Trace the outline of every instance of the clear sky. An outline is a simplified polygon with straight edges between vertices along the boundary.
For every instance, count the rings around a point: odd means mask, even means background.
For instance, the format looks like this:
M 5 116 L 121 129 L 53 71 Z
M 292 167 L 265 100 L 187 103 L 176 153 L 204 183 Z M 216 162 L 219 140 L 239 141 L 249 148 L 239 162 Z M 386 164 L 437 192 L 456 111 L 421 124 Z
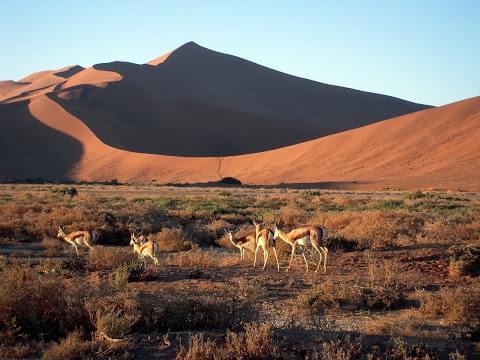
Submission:
M 272 1 L 268 0 L 214 1 L 203 0 L 191 1 L 171 0 L 167 1 L 77 0 L 0 0 L 0 32 L 1 36 L 0 79 L 17 80 L 35 71 L 60 68 L 66 65 L 79 64 L 86 67 L 98 63 L 118 60 L 143 63 L 188 41 L 194 41 L 205 47 L 239 56 L 284 72 L 322 82 L 391 95 L 418 102 L 434 105 L 440 105 L 480 94 L 480 0 L 392 0 Z

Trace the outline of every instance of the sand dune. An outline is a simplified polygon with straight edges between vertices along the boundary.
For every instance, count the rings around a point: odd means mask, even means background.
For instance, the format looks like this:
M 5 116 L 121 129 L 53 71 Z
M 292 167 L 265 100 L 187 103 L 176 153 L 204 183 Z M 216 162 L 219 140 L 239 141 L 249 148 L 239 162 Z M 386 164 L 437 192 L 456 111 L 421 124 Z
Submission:
M 300 144 L 256 154 L 226 157 L 206 157 L 200 158 L 165 156 L 124 151 L 105 145 L 96 136 L 83 122 L 67 112 L 56 102 L 44 95 L 31 100 L 28 106 L 31 114 L 43 124 L 75 139 L 83 148 L 81 159 L 72 168 L 69 176 L 76 180 L 111 180 L 149 182 L 153 180 L 164 183 L 169 182 L 193 183 L 219 180 L 219 176 L 233 176 L 245 183 L 260 184 L 315 184 L 319 186 L 370 189 L 390 187 L 401 188 L 435 188 L 480 190 L 480 130 L 478 126 L 480 119 L 480 97 L 474 98 L 434 109 L 430 109 Z M 63 154 L 60 150 L 57 155 L 51 154 L 52 161 Z
M 32 74 L 18 82 L 0 81 L 0 180 L 42 177 L 48 179 L 103 180 L 191 183 L 215 181 L 224 176 L 232 176 L 250 184 L 315 184 L 319 186 L 373 189 L 388 187 L 411 188 L 439 188 L 480 190 L 480 97 L 474 98 L 437 108 L 412 112 L 426 107 L 398 99 L 319 83 L 287 75 L 232 56 L 218 53 L 189 43 L 144 65 L 119 62 L 96 65 L 87 69 L 75 66 Z M 385 117 L 411 113 L 377 122 Z M 245 152 L 250 154 L 226 156 Z
M 213 51 L 190 42 L 143 65 L 121 62 L 99 64 L 87 69 L 75 66 L 53 71 L 39 72 L 22 79 L 22 86 L 3 91 L 0 100 L 11 102 L 30 99 L 47 93 L 67 111 L 84 122 L 104 143 L 128 151 L 181 156 L 221 156 L 243 154 L 268 150 L 298 143 L 399 115 L 423 109 L 427 106 L 387 96 L 324 84 L 288 75 L 237 57 Z
M 54 87 L 64 82 L 70 77 L 84 70 L 84 68 L 78 65 L 73 66 L 69 66 L 56 70 L 41 71 L 30 75 L 22 79 L 18 82 L 12 81 L 4 81 L 0 82 L 0 103 L 8 103 L 26 100 L 31 98 L 36 95 L 54 90 Z

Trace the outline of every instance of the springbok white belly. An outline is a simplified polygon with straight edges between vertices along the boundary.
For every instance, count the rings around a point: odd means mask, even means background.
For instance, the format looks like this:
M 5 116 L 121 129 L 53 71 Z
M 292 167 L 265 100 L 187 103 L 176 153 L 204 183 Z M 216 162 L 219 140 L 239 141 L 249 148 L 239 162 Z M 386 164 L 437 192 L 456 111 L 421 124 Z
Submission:
M 82 235 L 81 237 L 77 237 L 75 240 L 76 243 L 80 245 L 83 245 L 84 243 L 84 238 Z
M 311 244 L 310 240 L 310 236 L 306 236 L 302 238 L 296 240 L 296 242 L 298 245 L 307 247 L 308 246 Z

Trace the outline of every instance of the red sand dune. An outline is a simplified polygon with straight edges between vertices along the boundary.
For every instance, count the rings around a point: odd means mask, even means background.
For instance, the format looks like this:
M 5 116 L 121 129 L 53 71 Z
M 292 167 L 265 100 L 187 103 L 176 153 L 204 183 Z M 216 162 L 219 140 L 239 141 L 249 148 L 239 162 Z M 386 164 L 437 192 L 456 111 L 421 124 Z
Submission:
M 317 83 L 283 74 L 234 57 L 213 52 L 195 45 L 187 45 L 145 65 L 122 63 L 104 64 L 87 69 L 76 66 L 33 74 L 19 82 L 0 82 L 0 179 L 19 179 L 40 177 L 48 179 L 103 180 L 191 183 L 215 181 L 224 176 L 232 176 L 251 184 L 292 184 L 310 186 L 373 189 L 389 187 L 410 188 L 439 188 L 480 190 L 480 97 L 473 98 L 434 109 L 424 110 L 294 145 L 257 153 L 235 156 L 199 157 L 206 152 L 220 153 L 233 142 L 245 150 L 262 141 L 273 147 L 309 133 L 313 127 L 330 132 L 362 125 L 367 119 L 354 119 L 362 113 L 373 114 L 372 107 L 377 104 L 382 111 L 394 111 L 419 106 L 398 99 Z M 142 142 L 153 148 L 158 143 L 198 155 L 194 157 L 140 153 Z M 253 74 L 262 81 L 254 84 L 262 91 L 252 90 L 242 93 L 242 76 Z M 208 86 L 210 80 L 227 90 L 229 96 Z M 268 88 L 278 90 L 278 84 L 288 84 L 291 88 L 269 93 Z M 311 103 L 301 97 L 306 94 L 315 95 Z M 337 112 L 342 113 L 343 118 L 328 118 Z M 241 70 L 239 74 L 229 75 L 231 69 Z M 284 95 L 292 96 L 291 102 L 285 103 Z M 252 94 L 257 94 L 262 99 L 251 99 Z M 318 122 L 308 127 L 320 113 Z M 192 65 L 187 59 L 198 61 Z M 121 149 L 111 144 L 120 144 Z
M 79 118 L 106 144 L 129 151 L 169 155 L 192 156 L 216 156 L 243 154 L 268 150 L 305 141 L 426 108 L 426 106 L 387 96 L 324 84 L 288 75 L 236 57 L 206 49 L 194 43 L 189 43 L 144 65 L 122 62 L 98 64 L 73 76 L 52 91 L 52 98 L 71 114 Z
M 219 176 L 233 176 L 245 183 L 260 184 L 316 184 L 328 187 L 375 189 L 388 187 L 411 188 L 438 188 L 480 190 L 480 126 L 480 97 L 395 118 L 371 125 L 300 144 L 266 152 L 240 156 L 195 158 L 134 153 L 116 149 L 104 144 L 78 119 L 69 114 L 55 102 L 44 95 L 32 100 L 29 105 L 30 113 L 44 124 L 76 139 L 83 146 L 83 155 L 70 174 L 74 180 L 107 180 L 115 178 L 121 181 L 148 181 L 193 183 L 219 180 Z

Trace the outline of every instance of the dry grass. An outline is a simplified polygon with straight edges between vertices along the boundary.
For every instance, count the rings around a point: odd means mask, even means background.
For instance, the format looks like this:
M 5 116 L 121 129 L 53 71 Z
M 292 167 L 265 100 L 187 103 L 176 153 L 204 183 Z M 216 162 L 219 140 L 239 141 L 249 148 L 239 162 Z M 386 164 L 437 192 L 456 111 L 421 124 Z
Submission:
M 348 211 L 344 212 L 333 212 L 329 213 L 321 212 L 317 212 L 308 222 L 312 224 L 322 224 L 327 228 L 332 230 L 346 239 L 356 241 L 358 249 L 381 249 L 393 246 L 397 244 L 397 239 L 402 239 L 403 243 L 406 238 L 414 239 L 417 232 L 421 230 L 422 221 L 418 216 L 399 211 L 369 211 L 355 212 Z
M 421 303 L 420 312 L 426 316 L 435 317 L 439 316 L 444 320 L 448 322 L 469 323 L 477 323 L 477 327 L 480 323 L 480 289 L 478 286 L 469 288 L 443 288 L 439 291 L 435 293 L 429 292 L 423 293 L 420 299 Z
M 215 250 L 205 250 L 195 247 L 191 250 L 186 252 L 177 253 L 168 255 L 166 259 L 166 265 L 172 265 L 177 266 L 181 268 L 186 268 L 194 270 L 198 270 L 215 268 L 225 266 L 231 264 L 233 259 L 229 256 L 225 256 L 225 254 L 221 254 Z
M 131 292 L 126 291 L 122 292 L 105 293 L 100 297 L 87 301 L 85 305 L 89 317 L 99 336 L 106 335 L 112 338 L 122 338 L 129 333 L 134 324 L 139 320 L 142 314 L 139 300 L 135 294 Z
M 122 265 L 130 263 L 135 261 L 137 257 L 133 253 L 132 249 L 129 247 L 116 247 L 96 246 L 90 251 L 86 261 L 86 266 L 89 271 L 97 271 L 112 270 Z
M 75 331 L 67 335 L 66 339 L 62 339 L 59 343 L 54 343 L 50 345 L 43 355 L 43 360 L 64 360 L 66 359 L 79 360 L 87 358 L 91 356 L 93 345 L 90 341 L 83 340 L 79 331 Z
M 159 250 L 164 252 L 185 251 L 191 249 L 192 245 L 192 241 L 191 237 L 186 234 L 181 228 L 165 228 L 160 232 L 153 234 L 149 235 L 148 238 L 154 241 L 158 244 Z
M 214 338 L 192 339 L 191 345 L 182 349 L 184 357 L 248 358 L 258 358 L 258 353 L 273 357 L 269 345 L 280 348 L 267 327 L 243 328 L 244 324 L 267 318 L 276 324 L 289 323 L 287 304 L 295 313 L 299 333 L 314 326 L 322 332 L 342 317 L 334 331 L 353 330 L 376 335 L 423 337 L 435 341 L 456 337 L 472 341 L 480 332 L 477 278 L 480 231 L 480 204 L 476 194 L 418 193 L 407 199 L 400 193 L 352 193 L 337 191 L 302 191 L 286 189 L 229 189 L 229 194 L 211 189 L 167 188 L 138 185 L 115 188 L 100 186 L 77 187 L 79 195 L 73 197 L 50 191 L 50 186 L 25 188 L 23 194 L 15 185 L 0 195 L 0 242 L 13 249 L 20 245 L 28 250 L 29 261 L 39 265 L 26 266 L 7 260 L 0 261 L 2 284 L 0 288 L 0 358 L 25 358 L 38 356 L 46 349 L 52 358 L 69 358 L 75 343 L 94 344 L 90 351 L 85 344 L 85 356 L 98 357 L 118 356 L 110 347 L 100 350 L 101 341 L 91 335 L 137 338 L 137 334 L 172 331 L 206 331 L 215 333 Z M 305 224 L 323 225 L 329 230 L 331 269 L 326 275 L 318 274 L 262 272 L 239 260 L 238 250 L 208 249 L 218 245 L 231 249 L 230 241 L 223 235 L 223 228 L 233 224 L 246 232 L 253 232 L 252 217 L 270 224 L 281 219 L 286 229 Z M 347 359 L 359 357 L 357 342 L 316 339 L 305 352 L 281 355 L 314 359 Z M 144 266 L 128 247 L 130 223 L 151 236 L 165 253 L 159 267 Z M 89 254 L 87 249 L 78 260 L 68 245 L 55 238 L 58 223 L 65 223 L 67 230 L 96 229 L 100 234 L 99 244 Z M 389 346 L 371 354 L 372 358 L 410 359 L 422 353 L 395 340 Z M 290 254 L 291 248 L 279 240 L 277 250 L 285 257 Z M 44 255 L 67 254 L 68 260 L 44 260 Z M 459 277 L 447 277 L 445 251 L 449 245 L 450 273 Z M 438 292 L 414 293 L 419 286 L 428 289 L 443 288 Z M 296 256 L 296 266 L 304 267 L 301 256 Z M 337 253 L 335 249 L 357 251 L 353 253 Z M 402 291 L 409 297 L 406 305 Z M 34 241 L 40 245 L 21 244 Z M 236 331 L 226 335 L 227 328 Z M 67 335 L 78 328 L 79 333 Z M 361 349 L 365 355 L 371 349 Z
M 396 309 L 403 305 L 404 301 L 404 295 L 395 288 L 366 287 L 355 284 L 345 283 L 341 282 L 335 283 L 331 281 L 326 281 L 308 290 L 298 296 L 293 305 L 298 311 L 304 315 L 315 316 L 321 315 L 329 309 L 346 310 L 359 310 L 363 309 L 370 310 L 389 310 Z
M 238 329 L 244 323 L 257 320 L 259 315 L 259 302 L 261 294 L 249 292 L 239 288 L 230 286 L 224 286 L 199 295 L 186 292 L 181 292 L 173 294 L 157 294 L 150 298 L 142 299 L 142 318 L 139 324 L 144 331 L 173 331 L 221 329 Z
M 475 276 L 480 275 L 480 245 L 469 244 L 464 246 L 453 246 L 448 249 L 448 254 L 450 258 L 449 270 L 452 275 L 471 275 Z
M 231 332 L 227 332 L 225 341 L 222 345 L 212 340 L 205 339 L 203 334 L 195 335 L 191 337 L 187 348 L 181 347 L 177 354 L 176 359 L 180 360 L 215 359 L 221 360 L 234 359 L 283 359 L 285 355 L 280 351 L 273 338 L 272 326 L 268 324 L 251 323 L 245 325 L 244 331 L 240 333 Z

